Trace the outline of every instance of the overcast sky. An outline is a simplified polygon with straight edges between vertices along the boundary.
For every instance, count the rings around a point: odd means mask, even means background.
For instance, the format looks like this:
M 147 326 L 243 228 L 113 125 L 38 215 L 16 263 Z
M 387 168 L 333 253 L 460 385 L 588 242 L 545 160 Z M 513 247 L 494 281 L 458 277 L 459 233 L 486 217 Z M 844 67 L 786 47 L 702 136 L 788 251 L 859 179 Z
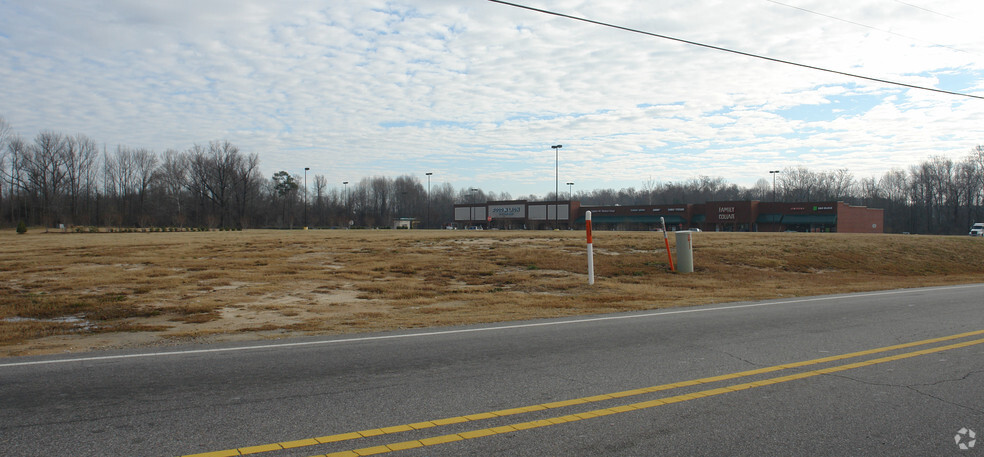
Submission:
M 478 0 L 359 1 L 129 0 L 0 0 L 0 113 L 16 133 L 31 140 L 41 130 L 87 135 L 111 149 L 119 144 L 162 152 L 222 139 L 259 156 L 265 177 L 280 170 L 326 176 L 333 187 L 369 176 L 434 175 L 432 181 L 523 196 L 554 191 L 555 144 L 560 144 L 560 187 L 573 180 L 575 189 L 642 187 L 645 181 L 681 181 L 704 174 L 748 187 L 775 169 L 802 166 L 818 171 L 846 168 L 857 177 L 880 176 L 893 167 L 906 168 L 938 154 L 960 160 L 984 140 L 984 100 L 896 87 L 744 57 Z M 666 0 L 624 1 L 532 0 L 519 3 L 632 28 L 836 70 L 984 96 L 984 0 Z

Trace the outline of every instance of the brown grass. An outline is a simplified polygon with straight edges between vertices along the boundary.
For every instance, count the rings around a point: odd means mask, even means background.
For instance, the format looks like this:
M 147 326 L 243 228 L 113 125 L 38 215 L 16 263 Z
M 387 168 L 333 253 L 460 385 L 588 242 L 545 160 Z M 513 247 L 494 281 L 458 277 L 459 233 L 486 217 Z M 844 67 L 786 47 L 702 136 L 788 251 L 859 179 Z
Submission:
M 682 306 L 709 303 L 974 282 L 984 279 L 984 241 L 968 237 L 826 234 L 704 233 L 694 234 L 695 274 L 672 274 L 660 234 L 648 232 L 595 232 L 596 285 L 587 286 L 584 232 L 312 231 L 265 231 L 186 233 L 16 234 L 6 231 L 0 233 L 0 355 L 10 355 L 165 343 L 175 341 L 279 337 L 294 333 L 326 334 L 423 327 Z

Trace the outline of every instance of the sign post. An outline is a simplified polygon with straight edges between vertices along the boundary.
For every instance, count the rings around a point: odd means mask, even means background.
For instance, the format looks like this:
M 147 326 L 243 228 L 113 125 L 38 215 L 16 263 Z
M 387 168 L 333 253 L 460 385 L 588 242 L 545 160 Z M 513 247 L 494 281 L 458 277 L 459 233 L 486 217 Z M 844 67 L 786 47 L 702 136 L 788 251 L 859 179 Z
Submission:
M 674 266 L 667 235 L 665 223 L 665 219 L 661 216 L 660 219 L 664 240 L 665 246 L 667 253 L 671 270 L 671 271 L 675 272 L 676 271 Z
M 586 211 L 585 216 L 586 227 L 587 243 L 588 278 L 588 284 L 593 286 L 594 282 L 593 253 L 593 248 L 591 215 L 591 211 Z

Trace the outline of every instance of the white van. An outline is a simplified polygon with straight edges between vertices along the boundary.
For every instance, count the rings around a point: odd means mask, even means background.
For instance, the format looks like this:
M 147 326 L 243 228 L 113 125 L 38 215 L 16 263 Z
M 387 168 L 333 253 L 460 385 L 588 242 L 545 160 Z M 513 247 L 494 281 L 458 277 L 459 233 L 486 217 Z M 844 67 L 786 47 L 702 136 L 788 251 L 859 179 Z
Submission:
M 971 228 L 969 234 L 971 236 L 984 236 L 984 223 L 975 223 Z

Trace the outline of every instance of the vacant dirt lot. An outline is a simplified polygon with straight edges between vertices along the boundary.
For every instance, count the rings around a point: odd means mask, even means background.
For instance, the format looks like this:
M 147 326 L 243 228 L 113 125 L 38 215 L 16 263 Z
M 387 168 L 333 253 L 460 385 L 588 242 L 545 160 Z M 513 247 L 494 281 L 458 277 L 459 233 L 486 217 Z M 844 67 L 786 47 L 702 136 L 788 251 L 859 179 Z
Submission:
M 9 230 L 0 233 L 0 356 L 209 341 L 274 338 L 305 334 L 333 334 L 661 308 L 721 302 L 984 281 L 984 240 L 967 237 L 775 233 L 698 233 L 694 235 L 695 274 L 671 273 L 661 234 L 650 232 L 596 232 L 594 239 L 597 283 L 588 287 L 584 232 L 338 231 L 265 231 L 182 233 L 42 233 L 36 230 L 20 236 Z

